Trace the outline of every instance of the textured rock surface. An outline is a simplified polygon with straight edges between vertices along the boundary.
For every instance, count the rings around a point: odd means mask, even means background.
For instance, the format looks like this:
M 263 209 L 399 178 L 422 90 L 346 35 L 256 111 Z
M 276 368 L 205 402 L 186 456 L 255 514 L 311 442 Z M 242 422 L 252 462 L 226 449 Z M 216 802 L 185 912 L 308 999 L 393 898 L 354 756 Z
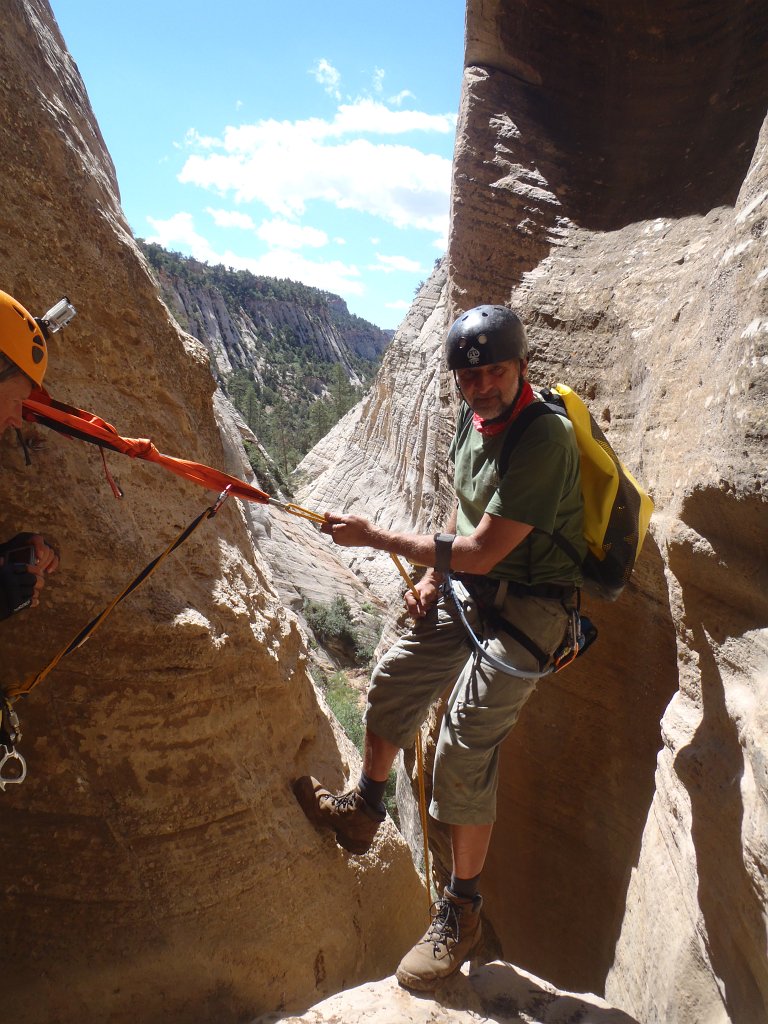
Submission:
M 494 299 L 519 306 L 538 350 L 532 374 L 539 382 L 564 378 L 584 394 L 627 463 L 652 488 L 658 511 L 634 581 L 618 605 L 593 609 L 602 637 L 585 661 L 539 689 L 504 750 L 499 818 L 484 883 L 489 923 L 509 959 L 567 989 L 598 991 L 642 1024 L 755 1024 L 767 1017 L 768 794 L 765 689 L 768 684 L 766 492 L 768 468 L 767 159 L 764 7 L 752 2 L 660 5 L 469 2 L 466 69 L 456 153 L 452 230 L 446 270 L 437 270 L 410 311 L 371 394 L 306 461 L 303 500 L 418 530 L 440 525 L 449 505 L 445 459 L 453 394 L 438 368 L 441 336 L 455 309 Z M 260 549 L 284 527 L 232 503 L 21 706 L 30 777 L 3 795 L 3 1010 L 20 1021 L 239 1020 L 283 1006 L 286 1013 L 390 970 L 422 927 L 423 893 L 402 845 L 389 826 L 370 857 L 352 860 L 298 816 L 287 783 L 310 768 L 334 786 L 355 769 L 353 753 L 319 707 L 306 671 L 306 649 L 294 617 L 281 606 Z M 10 0 L 1 37 L 2 281 L 36 311 L 66 291 L 81 313 L 54 342 L 49 384 L 56 395 L 102 412 L 130 436 L 151 435 L 161 448 L 217 464 L 240 458 L 229 424 L 222 441 L 211 408 L 213 385 L 203 350 L 174 326 L 156 296 L 120 213 L 114 175 L 78 76 L 41 0 Z M 206 503 L 205 494 L 148 466 L 110 459 L 128 497 L 114 503 L 94 451 L 35 429 L 32 471 L 7 437 L 2 443 L 3 525 L 9 533 L 33 523 L 61 542 L 65 561 L 40 610 L 0 629 L 0 660 L 13 677 L 37 668 Z M 502 964 L 502 1000 L 487 1017 L 543 1019 L 568 1005 L 546 986 Z M 389 559 L 357 553 L 350 566 L 388 598 L 403 589 Z M 415 1018 L 480 1013 L 474 987 L 449 1006 L 415 999 L 403 1009 Z M 333 554 L 326 541 L 302 526 L 304 565 Z M 395 990 L 389 980 L 366 997 L 381 1015 Z M 583 1020 L 614 1020 L 617 1010 L 576 1007 Z M 288 555 L 274 579 L 293 602 Z M 434 832 L 439 871 L 446 869 L 443 836 Z
M 500 814 L 483 883 L 488 916 L 507 958 L 564 987 L 600 991 L 644 1024 L 752 1023 L 768 1018 L 768 849 L 768 741 L 764 708 L 768 671 L 768 191 L 765 58 L 768 22 L 762 5 L 569 5 L 469 0 L 465 75 L 456 148 L 447 287 L 440 300 L 441 319 L 479 302 L 504 301 L 520 308 L 536 348 L 531 376 L 541 384 L 563 379 L 583 394 L 624 460 L 652 490 L 657 510 L 634 580 L 618 605 L 590 607 L 602 636 L 585 661 L 540 687 L 503 751 Z M 357 477 L 368 485 L 345 506 L 369 514 L 383 506 L 383 487 L 402 460 L 403 445 L 387 447 L 400 430 L 383 409 L 355 430 L 327 438 L 308 494 L 341 495 L 346 453 L 353 449 Z M 439 378 L 437 337 L 419 330 L 399 337 L 412 367 L 425 352 L 428 387 L 393 378 L 394 361 L 386 362 L 377 387 L 397 415 L 412 416 L 407 387 L 426 416 L 430 441 L 445 436 L 449 389 Z M 400 503 L 391 498 L 386 522 L 429 529 L 439 525 L 445 490 L 418 508 L 413 483 Z M 444 836 L 433 829 L 439 875 L 447 864 Z M 379 557 L 352 564 L 370 574 L 386 565 Z M 426 463 L 427 443 L 410 454 L 414 468 Z
M 427 529 L 431 522 L 445 520 L 449 510 L 446 490 L 447 454 L 451 433 L 449 417 L 444 417 L 436 431 L 436 415 L 452 403 L 452 393 L 440 369 L 439 354 L 447 320 L 445 267 L 440 264 L 422 288 L 385 355 L 380 375 L 364 399 L 308 454 L 295 471 L 298 501 L 314 509 L 342 512 L 354 511 L 390 529 Z M 404 585 L 388 554 L 356 548 L 336 551 L 373 590 L 397 605 Z
M 165 563 L 145 586 L 127 599 L 94 637 L 18 706 L 29 773 L 25 783 L 0 794 L 3 1019 L 40 1024 L 92 1021 L 239 1021 L 279 1006 L 303 1006 L 344 986 L 389 973 L 422 927 L 423 892 L 406 848 L 390 824 L 369 858 L 354 860 L 307 824 L 288 788 L 292 778 L 312 767 L 334 786 L 357 770 L 356 755 L 319 704 L 307 673 L 307 648 L 294 616 L 282 608 L 264 560 L 253 547 L 247 514 L 234 500 Z M 57 397 L 100 412 L 128 436 L 151 436 L 161 450 L 222 466 L 228 461 L 213 413 L 214 381 L 202 346 L 178 330 L 160 301 L 120 211 L 115 177 L 80 79 L 43 0 L 12 0 L 4 5 L 0 52 L 0 149 L 2 153 L 0 271 L 2 285 L 37 313 L 66 292 L 80 312 L 71 326 L 54 338 L 47 384 Z M 30 469 L 10 436 L 1 441 L 3 537 L 33 526 L 59 541 L 63 567 L 47 586 L 40 608 L 1 624 L 0 655 L 4 679 L 13 682 L 40 668 L 212 499 L 212 495 L 144 463 L 107 457 L 127 496 L 117 503 L 107 487 L 97 450 L 40 428 L 27 428 L 34 455 Z
M 363 607 L 372 607 L 382 616 L 386 610 L 385 602 L 376 596 L 338 557 L 336 548 L 306 519 L 263 505 L 249 504 L 242 507 L 255 544 L 268 563 L 273 584 L 283 603 L 300 616 L 305 599 L 329 604 L 337 595 L 344 597 L 358 616 L 364 616 Z M 258 440 L 222 392 L 218 389 L 214 397 L 215 415 L 226 451 L 227 471 L 260 487 L 266 487 L 255 475 L 245 454 L 243 441 L 258 445 Z
M 497 961 L 481 966 L 470 973 L 466 964 L 460 974 L 442 985 L 434 995 L 411 993 L 401 988 L 393 978 L 365 985 L 331 997 L 300 1016 L 284 1016 L 276 1012 L 262 1016 L 251 1024 L 393 1024 L 471 1024 L 480 1020 L 500 1024 L 639 1024 L 634 1019 L 595 996 L 558 991 L 546 982 L 508 963 Z

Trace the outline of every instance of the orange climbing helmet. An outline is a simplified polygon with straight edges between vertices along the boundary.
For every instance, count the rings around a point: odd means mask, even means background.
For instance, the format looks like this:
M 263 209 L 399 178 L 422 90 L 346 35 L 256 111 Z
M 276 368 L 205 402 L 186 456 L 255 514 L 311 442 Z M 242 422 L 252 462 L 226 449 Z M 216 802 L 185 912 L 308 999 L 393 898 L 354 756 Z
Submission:
M 55 333 L 68 324 L 77 313 L 74 307 L 65 295 L 41 317 L 32 317 L 26 309 L 10 295 L 0 290 L 0 352 L 4 355 L 36 384 L 41 387 L 46 371 L 48 356 L 46 343 L 51 334 Z
M 42 327 L 20 303 L 4 291 L 0 291 L 0 351 L 39 386 L 42 385 L 47 365 L 47 354 L 46 337 Z

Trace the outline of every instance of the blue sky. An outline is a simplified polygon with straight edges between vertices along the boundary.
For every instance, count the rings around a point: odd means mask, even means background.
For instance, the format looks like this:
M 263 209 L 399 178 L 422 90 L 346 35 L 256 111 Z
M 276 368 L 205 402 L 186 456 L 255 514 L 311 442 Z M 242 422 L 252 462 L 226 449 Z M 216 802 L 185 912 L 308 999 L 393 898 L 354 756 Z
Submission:
M 342 295 L 351 311 L 385 328 L 398 326 L 417 288 L 445 249 L 449 208 L 450 171 L 463 64 L 464 0 L 153 0 L 50 0 L 66 43 L 79 68 L 118 175 L 123 207 L 134 234 L 209 262 L 300 281 Z

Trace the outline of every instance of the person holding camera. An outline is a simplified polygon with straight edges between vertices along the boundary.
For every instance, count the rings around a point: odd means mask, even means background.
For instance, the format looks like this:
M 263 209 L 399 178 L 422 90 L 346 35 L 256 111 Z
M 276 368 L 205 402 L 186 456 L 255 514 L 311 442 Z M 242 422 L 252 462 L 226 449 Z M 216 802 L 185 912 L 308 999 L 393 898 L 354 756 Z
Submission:
M 41 387 L 47 366 L 46 325 L 31 316 L 27 310 L 9 294 L 0 290 L 0 435 L 8 428 L 20 429 L 22 422 L 22 406 L 36 385 Z M 55 550 L 39 533 L 23 532 L 0 544 L 0 619 L 5 619 L 15 613 L 37 605 L 46 576 L 56 571 L 60 561 Z

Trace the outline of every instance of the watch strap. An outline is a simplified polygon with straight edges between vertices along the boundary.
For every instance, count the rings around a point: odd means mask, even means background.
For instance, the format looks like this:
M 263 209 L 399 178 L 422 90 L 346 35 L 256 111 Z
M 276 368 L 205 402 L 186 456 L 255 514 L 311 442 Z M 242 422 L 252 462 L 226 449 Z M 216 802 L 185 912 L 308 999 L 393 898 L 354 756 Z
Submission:
M 455 534 L 438 532 L 434 534 L 435 552 L 435 569 L 439 572 L 446 574 L 450 572 L 452 547 L 455 538 Z

